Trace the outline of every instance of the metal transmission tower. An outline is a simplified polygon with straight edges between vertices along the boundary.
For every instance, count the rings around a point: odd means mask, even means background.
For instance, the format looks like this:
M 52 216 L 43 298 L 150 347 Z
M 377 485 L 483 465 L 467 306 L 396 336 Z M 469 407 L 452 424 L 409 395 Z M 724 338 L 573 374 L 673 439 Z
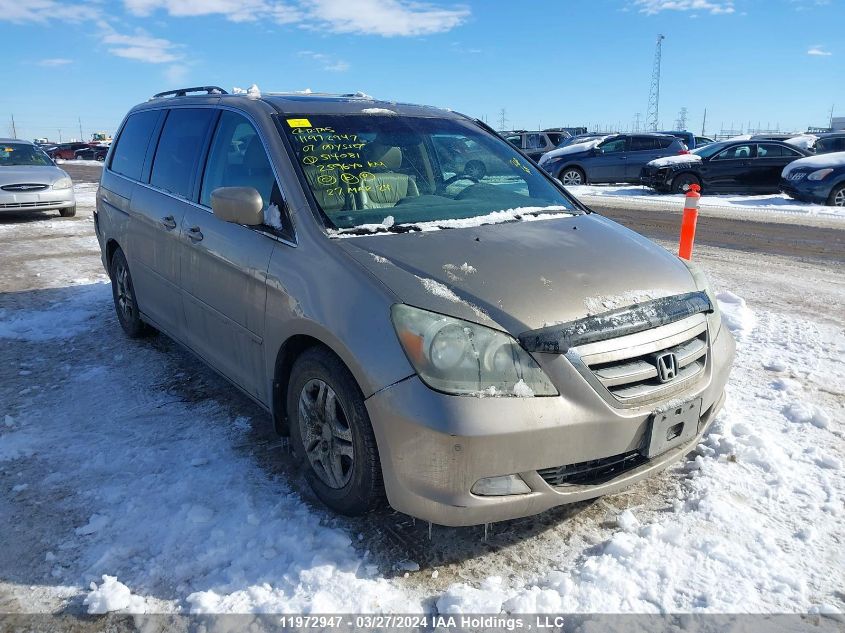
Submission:
M 675 124 L 677 130 L 687 130 L 687 124 L 688 110 L 686 107 L 682 107 L 679 113 L 678 118 Z
M 658 125 L 659 109 L 660 83 L 662 48 L 662 42 L 665 38 L 661 33 L 657 38 L 649 96 L 648 106 L 646 118 L 646 129 L 657 131 Z

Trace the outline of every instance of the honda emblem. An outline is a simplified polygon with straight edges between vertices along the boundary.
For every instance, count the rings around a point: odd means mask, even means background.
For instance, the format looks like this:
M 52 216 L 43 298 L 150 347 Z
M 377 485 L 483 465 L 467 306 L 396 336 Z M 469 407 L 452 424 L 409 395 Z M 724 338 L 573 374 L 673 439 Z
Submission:
M 677 359 L 674 353 L 667 353 L 657 357 L 656 362 L 659 382 L 666 383 L 674 379 L 677 375 L 678 371 Z

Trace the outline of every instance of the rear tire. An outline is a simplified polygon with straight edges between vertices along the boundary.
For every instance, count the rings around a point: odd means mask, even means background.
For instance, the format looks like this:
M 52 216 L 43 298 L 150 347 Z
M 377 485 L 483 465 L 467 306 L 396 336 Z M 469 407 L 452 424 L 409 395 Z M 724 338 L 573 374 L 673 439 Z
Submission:
M 562 169 L 559 175 L 559 179 L 564 186 L 577 186 L 586 184 L 586 177 L 584 172 L 580 168 L 574 167 L 569 167 Z
M 291 371 L 286 406 L 290 425 L 291 441 L 296 459 L 306 470 L 306 478 L 318 498 L 331 509 L 344 515 L 355 516 L 367 513 L 382 504 L 384 496 L 382 473 L 376 442 L 360 388 L 352 375 L 339 358 L 325 348 L 314 347 L 307 350 L 296 360 Z
M 830 206 L 845 207 L 845 184 L 841 184 L 832 190 L 827 203 Z
M 76 215 L 76 206 L 74 206 L 61 209 L 59 211 L 61 217 L 72 217 Z
M 128 264 L 122 249 L 118 248 L 114 253 L 111 260 L 110 273 L 114 304 L 118 319 L 124 331 L 129 338 L 141 338 L 151 334 L 155 331 L 141 319 L 131 275 L 129 271 Z

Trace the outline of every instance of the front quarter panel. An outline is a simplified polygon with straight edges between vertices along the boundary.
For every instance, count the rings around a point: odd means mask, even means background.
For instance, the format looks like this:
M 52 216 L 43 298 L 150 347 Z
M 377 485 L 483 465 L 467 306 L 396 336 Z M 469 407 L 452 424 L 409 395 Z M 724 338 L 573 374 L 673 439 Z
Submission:
M 352 373 L 366 398 L 383 388 L 415 373 L 399 343 L 390 318 L 390 307 L 397 300 L 386 287 L 328 239 L 318 242 L 304 241 L 297 247 L 280 244 L 274 251 L 269 266 L 265 332 L 267 375 L 272 381 L 277 356 L 284 343 L 294 336 L 303 335 L 318 339 L 340 357 Z

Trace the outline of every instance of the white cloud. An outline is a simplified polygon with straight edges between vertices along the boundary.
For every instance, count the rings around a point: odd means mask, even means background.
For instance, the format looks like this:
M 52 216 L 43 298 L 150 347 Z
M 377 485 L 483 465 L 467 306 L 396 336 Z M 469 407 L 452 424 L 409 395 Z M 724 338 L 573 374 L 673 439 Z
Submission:
M 117 56 L 154 64 L 161 64 L 179 61 L 181 57 L 177 52 L 178 46 L 166 39 L 153 37 L 139 30 L 133 35 L 127 35 L 114 32 L 107 33 L 102 40 L 108 47 L 110 53 Z
M 72 63 L 73 60 L 65 58 L 48 58 L 37 61 L 37 65 L 45 67 L 58 67 L 67 65 Z
M 344 60 L 333 58 L 332 56 L 322 53 L 310 51 L 302 51 L 297 54 L 301 57 L 310 59 L 318 63 L 322 70 L 333 72 L 344 72 L 350 68 L 350 64 Z
M 164 72 L 164 77 L 165 81 L 172 85 L 184 85 L 188 74 L 189 68 L 188 64 L 174 64 L 167 67 Z
M 211 15 L 221 15 L 234 22 L 254 21 L 268 17 L 277 21 L 296 21 L 295 17 L 290 20 L 284 20 L 285 15 L 290 11 L 291 17 L 295 15 L 295 11 L 285 3 L 269 0 L 124 0 L 125 7 L 131 13 L 141 16 L 147 16 L 157 10 L 164 10 L 170 15 L 176 17 L 187 17 Z
M 387 37 L 396 36 L 415 36 L 449 31 L 466 21 L 470 14 L 469 9 L 461 6 L 447 9 L 428 4 L 398 0 L 356 0 L 352 3 L 348 0 L 313 0 L 309 3 L 311 20 L 316 21 L 315 28 L 323 28 L 338 33 L 373 34 Z
M 807 51 L 807 55 L 816 56 L 831 56 L 832 53 L 823 49 L 825 48 L 821 45 L 815 45 L 810 47 Z
M 91 3 L 80 3 L 68 4 L 59 2 L 55 0 L 0 0 L 0 21 L 8 21 L 16 23 L 33 22 L 61 21 L 78 22 L 86 20 L 96 19 L 100 13 L 99 9 Z
M 280 24 L 300 24 L 309 28 L 337 33 L 348 33 L 386 36 L 415 36 L 448 31 L 462 24 L 470 15 L 469 9 L 459 5 L 443 8 L 432 4 L 407 0 L 291 0 L 284 2 L 277 0 L 124 0 L 125 7 L 131 13 L 141 16 L 147 16 L 160 9 L 171 16 L 178 17 L 219 15 L 236 22 L 267 20 Z
M 664 11 L 697 11 L 708 12 L 712 14 L 731 14 L 735 12 L 733 0 L 635 0 L 634 4 L 640 8 L 640 12 L 652 15 Z

